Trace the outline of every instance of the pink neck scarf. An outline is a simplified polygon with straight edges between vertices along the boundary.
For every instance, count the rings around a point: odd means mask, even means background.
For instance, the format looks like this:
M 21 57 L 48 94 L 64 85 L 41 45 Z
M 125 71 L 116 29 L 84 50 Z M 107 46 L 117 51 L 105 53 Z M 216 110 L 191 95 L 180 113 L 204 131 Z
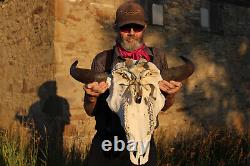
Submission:
M 145 46 L 145 44 L 144 44 L 139 48 L 133 51 L 128 51 L 124 49 L 121 45 L 117 43 L 116 46 L 118 49 L 118 51 L 121 57 L 124 58 L 132 58 L 134 60 L 141 60 L 139 59 L 144 58 L 148 61 L 150 61 L 150 57 L 148 53 L 144 50 Z

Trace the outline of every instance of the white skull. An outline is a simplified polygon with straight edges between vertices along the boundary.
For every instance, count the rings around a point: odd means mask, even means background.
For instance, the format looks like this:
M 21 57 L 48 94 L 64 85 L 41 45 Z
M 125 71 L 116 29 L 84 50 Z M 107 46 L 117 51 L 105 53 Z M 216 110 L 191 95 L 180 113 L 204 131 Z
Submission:
M 112 71 L 110 86 L 110 94 L 107 99 L 107 102 L 111 110 L 115 112 L 119 117 L 122 125 L 126 133 L 128 143 L 136 143 L 136 147 L 135 152 L 130 152 L 130 159 L 132 163 L 138 165 L 145 164 L 148 160 L 150 144 L 151 137 L 155 128 L 156 124 L 156 118 L 161 109 L 164 107 L 165 99 L 159 88 L 158 82 L 162 80 L 159 69 L 151 62 L 139 61 L 131 61 L 129 65 L 125 62 L 119 63 L 115 65 Z

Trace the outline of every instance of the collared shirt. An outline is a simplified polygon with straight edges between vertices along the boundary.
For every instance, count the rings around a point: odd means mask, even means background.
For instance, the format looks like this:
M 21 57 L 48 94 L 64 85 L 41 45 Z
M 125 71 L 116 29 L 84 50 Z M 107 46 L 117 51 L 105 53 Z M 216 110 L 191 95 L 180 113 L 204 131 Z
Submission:
M 107 96 L 108 97 L 109 93 L 107 90 L 105 93 L 99 96 L 94 110 L 93 115 L 95 116 L 96 122 L 96 130 L 99 131 L 107 130 L 113 132 L 118 133 L 123 130 L 122 126 L 121 126 L 119 117 L 110 109 L 106 101 Z M 104 51 L 98 54 L 97 55 L 94 59 L 92 63 L 91 70 L 99 72 L 110 72 L 113 67 L 118 63 L 124 61 L 125 59 L 120 56 L 119 55 L 118 50 L 115 46 L 113 49 L 107 50 Z M 168 68 L 167 61 L 167 57 L 165 51 L 161 49 L 153 48 L 155 49 L 151 49 L 148 47 L 144 47 L 145 51 L 149 54 L 152 64 L 153 63 L 157 66 L 160 71 L 167 70 Z

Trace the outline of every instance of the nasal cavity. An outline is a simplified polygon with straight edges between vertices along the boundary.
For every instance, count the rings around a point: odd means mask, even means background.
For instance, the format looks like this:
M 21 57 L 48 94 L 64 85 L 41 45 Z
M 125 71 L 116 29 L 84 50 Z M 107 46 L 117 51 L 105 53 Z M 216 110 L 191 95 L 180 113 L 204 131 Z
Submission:
M 138 83 L 137 88 L 137 92 L 135 96 L 135 102 L 138 104 L 140 104 L 142 99 L 142 90 L 139 85 Z
M 142 96 L 140 95 L 136 95 L 135 98 L 135 102 L 138 104 L 140 104 L 142 99 Z

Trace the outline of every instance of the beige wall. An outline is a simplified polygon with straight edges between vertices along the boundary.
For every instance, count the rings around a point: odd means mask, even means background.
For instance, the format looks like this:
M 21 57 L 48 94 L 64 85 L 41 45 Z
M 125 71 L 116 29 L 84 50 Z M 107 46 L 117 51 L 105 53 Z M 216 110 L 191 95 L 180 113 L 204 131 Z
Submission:
M 121 2 L 113 0 L 100 1 L 86 0 L 57 0 L 55 4 L 55 16 L 56 14 L 54 39 L 55 53 L 56 67 L 55 78 L 58 85 L 58 94 L 66 98 L 70 104 L 71 120 L 71 125 L 67 126 L 65 132 L 65 136 L 70 140 L 77 140 L 84 141 L 81 139 L 90 140 L 94 132 L 94 127 L 95 123 L 93 118 L 88 117 L 84 112 L 82 99 L 84 94 L 81 84 L 71 78 L 69 74 L 69 67 L 77 58 L 79 62 L 80 67 L 90 68 L 93 57 L 99 52 L 111 48 L 114 43 L 115 34 L 114 34 L 112 26 L 116 8 Z
M 0 62 L 1 66 L 0 73 L 1 77 L 0 88 L 0 96 L 1 100 L 0 109 L 0 116 L 1 126 L 5 126 L 13 122 L 16 112 L 21 112 L 22 114 L 26 114 L 32 104 L 38 100 L 37 92 L 41 84 L 49 80 L 53 80 L 55 72 L 54 57 L 55 56 L 53 39 L 54 27 L 54 23 L 53 16 L 50 11 L 54 4 L 48 1 L 24 0 L 12 0 L 0 5 Z

